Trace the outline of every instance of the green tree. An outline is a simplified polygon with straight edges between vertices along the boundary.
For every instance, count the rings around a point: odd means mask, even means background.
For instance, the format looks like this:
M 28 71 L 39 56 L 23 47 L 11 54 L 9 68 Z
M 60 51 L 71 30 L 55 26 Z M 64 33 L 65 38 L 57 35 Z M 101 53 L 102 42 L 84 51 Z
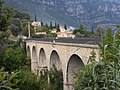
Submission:
M 43 26 L 42 29 L 42 31 L 46 32 L 48 35 L 50 32 L 50 31 L 48 27 L 49 26 Z
M 53 29 L 53 26 L 51 21 L 50 24 L 50 29 Z
M 81 24 L 79 28 L 80 29 L 75 29 L 73 32 L 73 34 L 75 34 L 79 32 L 82 36 L 87 36 L 87 29 Z
M 82 34 L 85 34 L 86 31 L 84 26 L 81 24 L 79 30 L 81 31 L 78 31 Z
M 94 28 L 92 26 L 91 31 L 91 33 L 94 34 Z
M 111 28 L 107 28 L 106 33 L 105 40 L 106 38 L 105 42 L 106 40 L 106 44 L 112 44 L 113 42 L 113 37 Z
M 73 32 L 73 34 L 75 34 L 79 32 L 80 34 L 79 29 L 75 29 Z
M 53 38 L 57 37 L 57 34 L 56 33 L 50 33 L 46 36 L 49 37 Z
M 56 27 L 57 32 L 60 32 L 60 28 L 58 23 Z
M 58 27 L 57 26 L 57 23 L 55 22 L 54 28 Z
M 8 28 L 10 24 L 10 21 L 12 14 L 13 9 L 12 8 L 4 7 L 3 9 L 2 4 L 3 4 L 3 0 L 0 0 L 0 31 L 6 31 Z
M 79 32 L 78 31 L 75 35 L 76 38 L 79 38 L 84 36 Z M 74 30 L 74 32 L 75 32 L 75 31 Z
M 26 58 L 24 50 L 21 48 L 11 49 L 13 48 L 8 48 L 5 52 L 4 58 L 3 61 L 4 62 L 3 67 L 5 67 L 5 70 L 8 71 L 12 71 L 16 70 L 25 65 L 26 65 Z
M 45 27 L 48 28 L 48 24 L 46 23 Z
M 64 29 L 67 30 L 67 26 L 68 25 L 64 24 Z
M 0 61 L 4 60 L 3 59 L 3 55 L 7 47 L 8 40 L 9 34 L 8 35 L 7 31 L 9 28 L 10 22 L 12 15 L 13 8 L 12 10 L 12 8 L 4 7 L 3 6 L 4 0 L 0 0 Z
M 26 20 L 30 21 L 30 16 L 26 13 L 20 12 L 16 10 L 14 10 L 13 13 L 13 18 L 17 18 L 21 20 Z
M 28 68 L 29 67 L 22 67 L 24 68 L 20 69 L 18 75 L 17 73 L 18 81 L 18 82 L 16 86 L 14 86 L 20 89 L 18 90 L 45 90 L 41 88 L 43 84 L 44 86 L 45 82 L 44 84 L 40 83 L 39 79 L 37 79 L 37 76 L 32 73 Z M 46 88 L 46 90 L 47 90 L 47 89 Z
M 44 25 L 42 20 L 41 22 L 41 26 L 43 26 Z
M 34 20 L 36 23 L 37 19 L 36 14 L 35 15 Z
M 119 67 L 120 63 L 120 59 L 119 59 L 120 57 L 119 53 L 120 49 L 119 45 L 120 43 L 119 39 L 115 38 L 112 43 L 112 44 L 106 43 L 108 44 L 104 43 L 100 46 L 102 50 L 101 49 L 103 56 L 102 54 L 99 60 L 99 62 L 94 62 L 90 64 L 89 63 L 86 67 L 82 69 L 77 73 L 76 78 L 75 90 L 104 90 L 102 89 L 107 90 L 118 90 L 120 89 L 119 85 L 120 87 L 120 80 L 119 82 L 120 75 L 120 71 L 119 73 L 120 68 Z M 105 39 L 102 41 L 106 41 L 106 38 L 102 38 Z M 93 59 L 94 61 L 94 57 L 92 57 Z
M 10 29 L 12 33 L 14 36 L 18 36 L 21 32 L 23 28 L 22 27 L 22 21 L 18 18 L 14 18 L 11 20 L 11 24 L 13 25 L 10 25 Z
M 101 36 L 102 27 L 101 29 L 100 25 L 97 29 L 96 34 L 99 36 Z
M 19 36 L 17 35 L 22 34 L 28 36 L 28 22 L 30 22 L 30 16 L 26 13 L 22 13 L 16 10 L 14 10 L 13 15 L 13 16 L 10 22 L 11 22 L 10 29 L 11 30 L 13 35 L 15 36 Z
M 50 76 L 49 74 L 50 78 L 50 87 L 51 89 L 49 90 L 63 90 L 63 79 L 62 70 L 57 70 L 57 69 L 53 64 L 53 67 L 50 71 Z
M 30 22 L 25 21 L 27 22 L 23 22 L 22 25 L 22 32 L 21 30 L 22 35 L 27 36 L 28 36 L 28 23 Z M 31 30 L 30 29 L 30 31 L 31 31 Z

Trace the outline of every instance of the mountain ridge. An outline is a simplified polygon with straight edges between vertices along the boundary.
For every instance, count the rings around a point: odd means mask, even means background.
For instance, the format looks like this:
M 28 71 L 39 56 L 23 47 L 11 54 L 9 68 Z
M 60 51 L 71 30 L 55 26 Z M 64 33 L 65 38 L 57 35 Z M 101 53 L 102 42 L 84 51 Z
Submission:
M 29 13 L 34 19 L 35 12 L 37 16 L 38 21 L 39 20 L 43 20 L 45 22 L 50 22 L 50 21 L 59 23 L 63 25 L 64 24 L 66 24 L 70 26 L 78 27 L 80 24 L 81 23 L 85 25 L 86 26 L 91 27 L 95 27 L 99 24 L 106 24 L 104 23 L 115 24 L 120 23 L 120 5 L 119 0 L 56 0 L 24 0 L 5 0 L 6 4 L 6 5 L 14 7 L 21 11 Z

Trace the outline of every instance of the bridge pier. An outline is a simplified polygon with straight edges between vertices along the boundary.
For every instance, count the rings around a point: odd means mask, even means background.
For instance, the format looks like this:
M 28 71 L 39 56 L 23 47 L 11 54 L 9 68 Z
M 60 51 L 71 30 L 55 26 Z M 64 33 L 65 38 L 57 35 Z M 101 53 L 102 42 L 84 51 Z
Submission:
M 37 75 L 40 76 L 40 72 L 43 70 L 47 70 L 47 66 L 40 67 L 39 65 L 38 70 L 38 71 Z M 42 73 L 44 73 L 43 71 Z
M 31 70 L 34 74 L 38 75 L 38 62 L 31 62 Z
M 67 83 L 63 83 L 64 89 L 65 90 L 74 90 L 74 84 Z

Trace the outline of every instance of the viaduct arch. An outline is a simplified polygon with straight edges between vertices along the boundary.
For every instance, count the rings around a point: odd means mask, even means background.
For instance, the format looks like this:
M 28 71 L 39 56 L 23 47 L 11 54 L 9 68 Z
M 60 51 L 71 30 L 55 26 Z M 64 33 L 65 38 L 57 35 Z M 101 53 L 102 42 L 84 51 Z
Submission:
M 33 73 L 38 74 L 38 73 L 41 69 L 42 68 L 47 67 L 49 71 L 52 67 L 54 65 L 56 66 L 58 70 L 62 69 L 63 75 L 63 84 L 64 90 L 74 90 L 74 73 L 86 65 L 90 55 L 91 51 L 93 51 L 94 50 L 96 54 L 96 59 L 100 58 L 99 57 L 99 50 L 98 46 L 94 45 L 78 44 L 61 43 L 49 42 L 39 41 L 31 40 L 27 40 L 26 42 L 27 52 L 30 56 L 31 60 L 31 69 Z
M 43 48 L 41 48 L 39 52 L 39 59 L 38 64 L 39 62 L 39 67 L 47 67 L 46 64 L 47 60 L 46 62 L 46 56 L 45 52 Z
M 54 50 L 53 50 L 50 56 L 50 68 L 52 68 L 54 64 L 56 66 L 57 70 L 61 70 L 62 68 L 60 58 L 58 53 Z
M 73 54 L 70 58 L 67 65 L 67 69 L 66 74 L 67 72 L 67 79 L 66 77 L 67 81 L 68 85 L 69 84 L 68 88 L 70 89 L 68 90 L 72 90 L 74 87 L 74 74 L 79 71 L 81 67 L 84 67 L 84 64 L 82 60 L 78 55 L 74 54 Z

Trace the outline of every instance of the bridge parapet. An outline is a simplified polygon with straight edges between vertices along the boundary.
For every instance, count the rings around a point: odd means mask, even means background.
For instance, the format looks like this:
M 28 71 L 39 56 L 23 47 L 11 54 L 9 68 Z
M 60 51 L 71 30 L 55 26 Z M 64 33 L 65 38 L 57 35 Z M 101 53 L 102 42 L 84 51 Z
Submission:
M 57 42 L 52 42 L 40 41 L 30 40 L 25 41 L 28 42 L 41 43 L 47 44 L 58 45 L 68 46 L 79 47 L 90 48 L 94 48 L 99 49 L 99 46 L 95 44 L 91 44 L 83 43 L 85 44 L 72 43 L 63 43 L 65 42 L 61 43 Z

